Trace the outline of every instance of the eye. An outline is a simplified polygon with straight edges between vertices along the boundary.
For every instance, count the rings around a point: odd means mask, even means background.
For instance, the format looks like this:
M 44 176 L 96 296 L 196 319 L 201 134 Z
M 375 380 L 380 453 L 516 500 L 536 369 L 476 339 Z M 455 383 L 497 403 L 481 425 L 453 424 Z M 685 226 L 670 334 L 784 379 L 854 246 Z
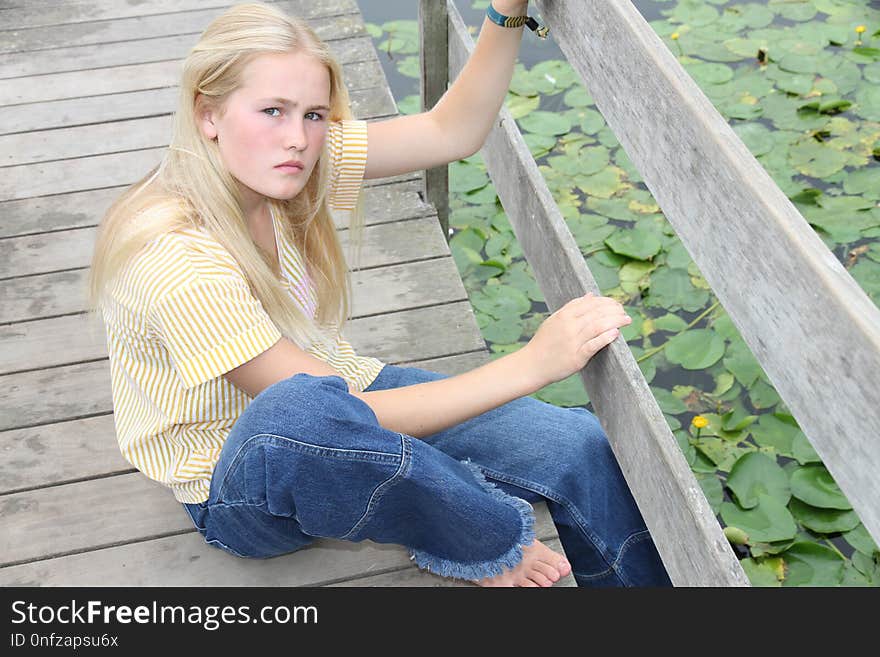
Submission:
M 265 114 L 265 112 L 278 111 L 280 112 L 279 108 L 275 107 L 272 107 L 262 110 Z M 269 115 L 272 116 L 278 116 L 276 115 Z
M 316 117 L 315 121 L 322 121 L 323 117 L 320 113 L 316 112 L 310 112 L 305 115 L 307 116 L 310 114 L 315 116 Z

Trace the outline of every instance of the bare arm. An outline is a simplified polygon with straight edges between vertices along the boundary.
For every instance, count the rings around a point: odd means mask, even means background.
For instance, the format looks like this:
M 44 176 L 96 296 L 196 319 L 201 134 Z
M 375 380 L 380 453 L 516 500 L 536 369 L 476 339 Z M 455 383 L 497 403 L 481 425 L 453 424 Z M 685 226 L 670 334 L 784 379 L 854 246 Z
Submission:
M 523 396 L 529 395 L 545 385 L 533 374 L 534 370 L 527 361 L 527 354 L 521 349 L 460 375 L 393 389 L 351 393 L 366 402 L 372 409 L 382 427 L 418 438 L 424 438 Z
M 391 430 L 420 438 L 433 434 L 519 397 L 528 395 L 547 384 L 538 380 L 523 348 L 463 374 L 443 379 L 393 389 L 351 393 L 369 405 L 375 414 L 381 426 Z M 275 345 L 253 359 L 226 373 L 224 377 L 251 397 L 255 397 L 268 386 L 301 372 L 317 376 L 343 376 L 328 364 L 304 351 L 287 338 L 282 338 Z
M 368 153 L 364 177 L 368 179 L 386 177 L 440 166 L 470 156 L 482 147 L 503 103 L 511 81 L 524 27 L 506 28 L 497 25 L 485 17 L 473 52 L 458 77 L 430 111 L 367 123 Z M 514 16 L 527 14 L 528 0 L 493 0 L 493 6 L 504 15 Z

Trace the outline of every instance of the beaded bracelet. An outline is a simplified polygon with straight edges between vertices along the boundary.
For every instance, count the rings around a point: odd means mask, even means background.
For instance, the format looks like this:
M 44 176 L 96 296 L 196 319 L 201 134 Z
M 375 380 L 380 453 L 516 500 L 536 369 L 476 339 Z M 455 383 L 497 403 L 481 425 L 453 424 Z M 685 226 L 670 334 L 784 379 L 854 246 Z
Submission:
M 542 39 L 546 39 L 550 30 L 545 26 L 540 26 L 534 18 L 530 16 L 519 16 L 511 17 L 505 16 L 496 11 L 490 2 L 487 9 L 487 16 L 493 22 L 503 27 L 515 28 L 524 25 L 528 27 Z

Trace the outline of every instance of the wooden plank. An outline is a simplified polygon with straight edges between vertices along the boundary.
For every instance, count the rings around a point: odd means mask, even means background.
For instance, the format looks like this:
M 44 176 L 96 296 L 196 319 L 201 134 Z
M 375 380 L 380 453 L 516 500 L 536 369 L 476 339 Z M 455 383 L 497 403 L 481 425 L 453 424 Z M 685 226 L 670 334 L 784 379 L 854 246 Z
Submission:
M 420 0 L 418 17 L 420 53 L 420 89 L 421 111 L 428 111 L 435 106 L 447 90 L 449 79 L 448 45 L 448 16 L 445 2 L 437 2 L 433 0 Z M 425 199 L 436 208 L 441 229 L 447 240 L 449 233 L 448 219 L 449 213 L 449 173 L 448 164 L 426 170 L 425 181 Z
M 9 167 L 56 161 L 63 161 L 62 165 L 69 171 L 72 167 L 70 159 L 120 152 L 127 152 L 158 147 L 167 147 L 171 133 L 172 115 L 162 115 L 148 118 L 92 124 L 67 128 L 24 132 L 0 136 L 0 166 Z
M 61 3 L 34 11 L 32 7 L 7 9 L 3 16 L 5 24 L 14 28 L 29 28 L 74 23 L 82 23 L 152 15 L 199 9 L 212 9 L 218 14 L 232 5 L 221 0 L 152 0 L 148 3 L 125 3 L 94 0 L 71 3 Z M 350 13 L 357 8 L 353 0 L 321 0 L 320 6 L 322 15 Z M 267 4 L 273 4 L 276 0 L 267 0 Z
M 633 356 L 621 337 L 594 357 L 580 373 L 586 389 L 671 578 L 676 585 L 748 585 L 748 581 L 688 465 Z M 601 291 L 587 268 L 582 255 L 509 112 L 504 106 L 481 152 L 516 235 L 552 312 L 587 290 L 599 295 Z M 450 70 L 457 77 L 473 50 L 474 43 L 452 1 L 447 3 L 450 19 Z M 557 23 L 541 12 L 555 29 Z
M 388 265 L 353 272 L 351 276 L 353 291 L 352 313 L 355 317 L 467 299 L 467 293 L 461 282 L 455 262 L 450 255 L 411 263 Z M 86 299 L 85 288 L 88 269 L 71 271 L 0 282 L 0 291 L 11 290 L 10 303 L 2 308 L 0 321 L 33 321 L 43 318 L 86 312 Z
M 5 399 L 0 409 L 14 408 L 20 425 L 28 427 L 0 432 L 0 452 L 5 456 L 0 462 L 0 494 L 5 494 L 104 476 L 136 471 L 122 456 L 118 448 L 113 415 L 109 362 L 105 359 L 87 363 L 6 376 L 2 390 L 17 389 L 16 397 L 20 405 L 12 405 Z M 482 349 L 466 353 L 429 359 L 403 362 L 384 361 L 401 367 L 416 367 L 453 375 L 465 372 L 485 364 L 490 358 L 488 351 Z M 81 417 L 86 407 L 101 415 Z
M 342 582 L 325 585 L 332 587 L 456 587 L 474 587 L 478 586 L 463 580 L 440 577 L 420 570 L 415 566 L 381 574 L 350 579 Z M 564 553 L 562 545 L 558 538 L 550 539 L 539 537 L 538 539 L 554 550 Z M 577 586 L 573 576 L 570 574 L 555 583 L 553 587 L 573 587 Z M 536 507 L 536 525 L 537 523 L 538 510 Z M 541 505 L 546 508 L 546 503 Z
M 183 60 L 199 38 L 197 34 L 176 34 L 172 36 L 96 45 L 54 49 L 51 57 L 34 57 L 32 53 L 14 53 L 0 56 L 0 79 L 14 79 L 25 86 L 41 84 L 43 75 L 77 71 L 84 78 L 106 68 L 172 60 Z M 327 42 L 331 50 L 341 64 L 366 61 L 376 56 L 370 36 L 355 36 Z M 352 19 L 346 18 L 344 23 L 351 25 Z
M 368 353 L 382 360 L 393 358 L 398 360 L 431 357 L 483 348 L 485 344 L 476 323 L 469 301 L 460 301 L 442 305 L 413 309 L 350 320 L 345 329 L 346 336 L 360 353 Z M 0 364 L 0 374 L 47 368 L 104 358 L 106 354 L 106 334 L 100 318 L 91 314 L 80 314 L 0 326 L 0 341 L 8 355 Z M 0 431 L 17 425 L 17 420 L 12 416 L 4 414 L 0 421 Z
M 0 115 L 3 133 L 72 126 L 74 117 L 96 117 L 92 121 L 110 120 L 117 117 L 145 116 L 160 113 L 152 109 L 153 104 L 173 108 L 178 96 L 175 86 L 179 82 L 181 62 L 175 60 L 115 67 L 102 70 L 100 75 L 77 72 L 7 80 L 0 80 Z M 134 95 L 139 91 L 153 91 L 163 89 L 163 95 L 159 101 L 153 100 L 155 94 Z M 108 98 L 95 99 L 91 97 L 115 95 L 108 104 Z M 136 112 L 130 107 L 145 104 L 144 109 Z M 31 105 L 30 112 L 23 112 L 20 105 Z M 37 112 L 37 117 L 29 121 L 25 115 Z M 110 106 L 116 104 L 123 104 L 120 110 Z M 41 111 L 43 102 L 49 106 Z M 80 118 L 79 123 L 89 122 Z
M 161 115 L 173 112 L 177 101 L 177 89 L 157 89 L 113 95 L 96 90 L 88 96 L 54 101 L 38 101 L 4 107 L 0 107 L 0 118 L 3 122 L 0 133 L 9 134 L 16 132 L 43 130 Z M 350 93 L 351 106 L 354 116 L 365 119 L 397 114 L 397 108 L 389 89 L 384 84 L 378 89 L 353 89 Z M 115 73 L 120 69 L 112 69 L 105 79 L 102 75 L 91 78 L 101 81 L 88 86 L 113 88 L 113 92 L 126 91 L 114 82 Z M 16 86 L 12 92 L 21 97 L 27 90 L 35 87 Z M 146 81 L 143 85 L 133 83 L 128 85 L 140 88 L 145 85 L 170 86 Z M 4 84 L 0 80 L 0 94 Z M 42 88 L 42 80 L 36 88 Z M 151 75 L 156 71 L 148 71 Z
M 187 11 L 81 23 L 74 23 L 24 29 L 0 30 L 0 61 L 7 65 L 14 60 L 10 55 L 22 58 L 29 52 L 51 49 L 55 52 L 76 56 L 77 48 L 81 50 L 88 46 L 112 44 L 162 38 L 172 35 L 191 34 L 193 42 L 212 20 L 223 12 L 219 9 Z M 327 42 L 353 36 L 364 36 L 365 30 L 360 14 L 325 16 L 325 3 L 285 2 L 277 3 L 290 14 L 305 18 L 318 36 Z M 59 65 L 67 66 L 67 62 L 59 61 Z
M 32 234 L 0 241 L 0 279 L 40 274 L 89 266 L 93 252 L 96 230 L 93 225 L 81 228 Z M 404 192 L 402 187 L 396 185 L 367 187 L 364 192 L 365 214 L 363 236 L 362 259 L 368 257 L 366 239 L 374 240 L 370 227 L 395 222 L 413 217 L 425 216 L 430 210 L 413 191 Z M 345 213 L 333 213 L 334 224 L 340 232 L 340 241 L 348 248 L 348 219 Z M 97 216 L 96 210 L 103 212 L 110 203 L 92 211 L 91 216 Z M 389 237 L 387 229 L 381 236 Z M 0 210 L 7 206 L 0 204 Z M 77 209 L 76 216 L 82 216 Z M 412 230 L 420 230 L 414 226 Z
M 367 540 L 357 543 L 328 539 L 317 539 L 314 544 L 293 553 L 265 560 L 242 559 L 207 544 L 194 529 L 170 536 L 150 537 L 134 542 L 0 568 L 0 585 L 7 586 L 225 586 L 317 586 L 341 583 L 374 572 L 399 571 L 411 563 L 404 547 L 392 544 L 381 544 Z M 540 540 L 550 543 L 558 536 L 545 502 L 533 504 L 535 511 L 535 531 Z M 172 498 L 161 505 L 161 512 L 176 523 L 179 516 L 191 523 L 184 509 Z M 440 578 L 431 573 L 418 571 L 424 580 L 433 582 Z M 124 511 L 119 516 L 132 517 Z
M 880 311 L 784 194 L 631 3 L 586 2 L 576 7 L 539 0 L 538 5 L 566 56 L 585 81 L 598 106 L 694 260 L 810 442 L 872 536 L 880 543 L 880 423 L 877 392 L 880 388 Z
M 65 73 L 52 73 L 31 77 L 0 80 L 0 105 L 17 105 L 121 93 L 177 86 L 180 81 L 181 60 L 171 60 L 102 68 L 100 76 L 88 71 L 77 71 Z M 342 62 L 342 68 L 346 86 L 350 92 L 375 86 L 374 79 L 379 78 L 385 84 L 382 68 L 374 53 L 363 53 L 364 61 Z M 4 126 L 2 132 L 14 132 L 15 123 L 12 127 Z M 169 112 L 174 109 L 172 102 L 169 106 Z M 27 108 L 32 111 L 40 108 Z M 111 99 L 118 102 L 123 99 Z
M 0 224 L 0 239 L 46 231 L 64 230 L 98 225 L 103 213 L 122 192 L 126 186 L 108 188 L 11 201 L 7 200 L 0 201 L 0 216 L 3 220 Z M 16 274 L 18 270 L 0 264 L 0 279 Z M 0 246 L 0 253 L 9 253 L 9 247 Z M 0 263 L 5 261 L 0 254 Z

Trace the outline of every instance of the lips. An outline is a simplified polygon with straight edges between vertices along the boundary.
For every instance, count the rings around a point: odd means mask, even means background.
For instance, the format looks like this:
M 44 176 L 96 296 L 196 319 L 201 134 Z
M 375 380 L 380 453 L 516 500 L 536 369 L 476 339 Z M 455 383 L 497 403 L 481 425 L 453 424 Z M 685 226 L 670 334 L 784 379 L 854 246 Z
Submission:
M 298 161 L 289 161 L 273 167 L 279 170 L 284 172 L 288 172 L 292 173 L 301 171 L 304 169 L 304 165 Z

